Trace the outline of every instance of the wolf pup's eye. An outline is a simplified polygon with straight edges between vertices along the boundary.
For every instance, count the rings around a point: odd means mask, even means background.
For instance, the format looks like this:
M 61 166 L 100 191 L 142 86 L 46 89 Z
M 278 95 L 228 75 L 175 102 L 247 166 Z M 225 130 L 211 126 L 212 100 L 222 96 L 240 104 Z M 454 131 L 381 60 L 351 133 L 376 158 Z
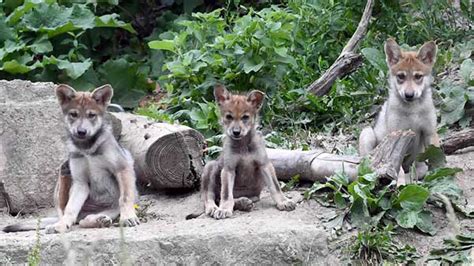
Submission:
M 72 112 L 70 112 L 69 115 L 71 118 L 77 118 L 78 117 L 78 113 L 74 111 Z
M 404 73 L 398 73 L 396 76 L 399 81 L 404 81 L 406 76 L 405 75 Z
M 414 75 L 414 78 L 417 80 L 419 80 L 423 78 L 423 75 L 422 74 L 418 74 L 418 73 Z
M 248 115 L 243 115 L 242 117 L 242 121 L 245 122 L 247 122 L 250 118 L 250 116 Z
M 92 119 L 96 117 L 97 115 L 94 113 L 89 113 L 88 116 L 91 120 Z
M 228 114 L 224 117 L 228 120 L 232 120 L 233 119 L 232 115 Z

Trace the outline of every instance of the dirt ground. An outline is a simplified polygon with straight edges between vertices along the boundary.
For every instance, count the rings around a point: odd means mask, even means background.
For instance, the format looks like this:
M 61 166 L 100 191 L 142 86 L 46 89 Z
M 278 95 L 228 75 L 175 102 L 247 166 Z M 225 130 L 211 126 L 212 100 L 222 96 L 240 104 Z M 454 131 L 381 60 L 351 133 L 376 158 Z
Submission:
M 300 202 L 294 212 L 280 212 L 274 206 L 268 193 L 264 193 L 261 200 L 252 212 L 236 212 L 232 218 L 218 221 L 204 216 L 191 220 L 184 219 L 187 214 L 200 210 L 199 194 L 195 192 L 175 195 L 157 194 L 141 196 L 141 208 L 148 206 L 145 217 L 148 221 L 135 228 L 124 228 L 122 238 L 120 228 L 96 229 L 81 229 L 76 227 L 70 232 L 62 236 L 39 233 L 41 256 L 42 263 L 53 264 L 66 262 L 75 263 L 115 263 L 127 261 L 135 263 L 183 263 L 187 264 L 218 263 L 231 264 L 235 263 L 282 264 L 310 264 L 333 265 L 342 264 L 341 259 L 356 230 L 348 231 L 339 237 L 324 228 L 324 219 L 333 213 L 334 209 L 323 207 L 314 200 L 304 201 L 299 191 L 292 191 L 287 194 L 296 201 Z M 0 263 L 24 263 L 38 238 L 35 232 L 7 233 L 0 232 Z M 414 245 L 423 256 L 427 255 L 430 249 L 440 247 L 444 238 L 452 236 L 453 232 L 442 209 L 434 209 L 434 221 L 439 233 L 432 237 L 412 231 L 403 231 L 396 237 L 402 242 Z M 448 156 L 448 166 L 461 168 L 465 171 L 457 176 L 469 205 L 474 206 L 474 150 L 470 149 L 464 153 Z M 463 219 L 458 215 L 461 231 L 467 232 L 474 230 L 474 220 Z M 21 220 L 5 214 L 0 214 L 0 227 Z M 54 214 L 54 210 L 43 210 L 40 215 Z

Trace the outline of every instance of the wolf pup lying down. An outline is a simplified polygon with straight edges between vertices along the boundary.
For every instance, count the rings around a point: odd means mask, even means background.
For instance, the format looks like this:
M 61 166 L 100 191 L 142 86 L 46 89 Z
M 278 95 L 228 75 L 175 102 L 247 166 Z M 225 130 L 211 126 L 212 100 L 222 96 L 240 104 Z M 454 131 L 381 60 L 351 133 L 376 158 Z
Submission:
M 296 204 L 283 195 L 276 177 L 274 168 L 267 156 L 264 140 L 260 132 L 256 130 L 258 123 L 258 112 L 263 104 L 264 93 L 256 90 L 252 91 L 246 95 L 234 95 L 227 91 L 223 85 L 215 86 L 214 94 L 220 110 L 224 133 L 223 150 L 219 158 L 206 164 L 202 174 L 201 195 L 204 202 L 206 214 L 217 219 L 222 219 L 230 217 L 234 210 L 250 211 L 255 203 L 259 199 L 262 189 L 267 185 L 278 210 L 290 211 L 295 209 Z M 188 215 L 187 219 L 197 217 Z
M 66 85 L 59 85 L 56 89 L 56 94 L 63 113 L 68 135 L 67 145 L 69 152 L 69 165 L 71 172 L 71 178 L 60 176 L 55 189 L 55 203 L 59 217 L 42 219 L 40 227 L 45 228 L 47 233 L 62 233 L 70 230 L 72 225 L 79 221 L 79 226 L 91 228 L 108 227 L 112 225 L 112 221 L 120 216 L 120 223 L 125 226 L 134 226 L 140 223 L 134 209 L 134 204 L 137 197 L 133 160 L 129 152 L 120 146 L 112 134 L 111 126 L 105 121 L 106 110 L 114 92 L 109 84 L 96 89 L 92 92 L 77 92 L 72 88 Z M 7 226 L 2 231 L 9 232 L 35 230 L 37 224 L 27 222 Z
M 403 170 L 407 172 L 419 153 L 423 152 L 426 147 L 431 144 L 439 147 L 439 140 L 436 131 L 436 113 L 432 97 L 431 84 L 433 79 L 431 73 L 436 58 L 437 48 L 436 44 L 432 41 L 426 43 L 416 52 L 410 52 L 402 51 L 394 39 L 388 39 L 385 45 L 386 60 L 389 68 L 389 73 L 388 77 L 389 85 L 389 95 L 388 99 L 384 104 L 376 120 L 375 126 L 365 128 L 361 133 L 359 140 L 359 151 L 361 156 L 365 156 L 378 145 L 385 136 L 390 133 L 397 130 L 406 130 L 410 129 L 415 132 L 416 136 L 415 140 L 409 149 L 408 156 L 403 163 Z M 420 162 L 416 162 L 417 176 L 422 177 L 426 174 L 427 168 L 427 164 Z

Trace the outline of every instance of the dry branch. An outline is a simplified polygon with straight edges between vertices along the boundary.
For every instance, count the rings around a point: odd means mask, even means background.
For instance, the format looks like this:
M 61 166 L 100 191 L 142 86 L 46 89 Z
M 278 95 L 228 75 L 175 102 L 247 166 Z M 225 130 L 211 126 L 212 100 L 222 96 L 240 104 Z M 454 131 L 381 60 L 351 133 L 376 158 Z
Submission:
M 456 151 L 470 146 L 474 146 L 474 130 L 473 128 L 469 128 L 452 134 L 443 139 L 441 146 L 445 154 L 450 155 L 448 154 L 452 154 Z
M 278 179 L 283 180 L 288 180 L 296 175 L 300 175 L 300 180 L 313 182 L 316 181 L 325 181 L 326 177 L 333 175 L 338 171 L 344 171 L 353 181 L 357 176 L 357 169 L 362 158 L 355 156 L 336 155 L 317 150 L 309 151 L 298 151 L 274 149 L 267 149 L 267 153 L 275 168 Z M 371 154 L 370 158 L 372 162 L 371 167 L 375 169 L 379 177 L 380 182 L 385 184 L 397 179 L 400 168 L 407 150 L 416 135 L 411 131 L 398 131 L 387 135 Z
M 337 78 L 343 77 L 355 71 L 362 63 L 362 55 L 355 53 L 355 51 L 366 33 L 370 20 L 374 4 L 374 0 L 368 0 L 363 13 L 361 19 L 355 32 L 344 48 L 339 56 L 327 71 L 317 80 L 312 83 L 307 89 L 309 91 L 318 96 L 325 95 L 330 89 Z

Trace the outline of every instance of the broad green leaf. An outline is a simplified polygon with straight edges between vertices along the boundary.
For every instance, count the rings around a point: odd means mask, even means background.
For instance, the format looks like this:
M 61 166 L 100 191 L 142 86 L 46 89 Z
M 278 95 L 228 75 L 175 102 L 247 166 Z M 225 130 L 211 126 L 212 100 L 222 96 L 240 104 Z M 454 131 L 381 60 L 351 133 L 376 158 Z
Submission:
M 392 206 L 391 202 L 388 198 L 384 197 L 383 197 L 381 198 L 380 198 L 378 202 L 378 206 L 383 210 L 388 210 L 392 208 Z
M 25 0 L 22 6 L 15 8 L 11 14 L 7 17 L 6 22 L 10 25 L 14 25 L 28 12 L 32 9 L 36 7 L 40 4 L 46 3 L 47 4 L 51 4 L 57 2 L 54 0 Z
M 34 43 L 29 46 L 32 51 L 36 54 L 44 54 L 53 51 L 53 47 L 51 43 L 46 35 L 42 35 L 41 37 L 37 39 Z
M 243 69 L 246 74 L 247 74 L 251 72 L 258 72 L 264 65 L 265 61 L 261 58 L 258 56 L 252 56 L 251 58 L 245 57 L 247 58 L 243 59 Z
M 85 30 L 86 29 L 91 29 L 95 27 L 95 14 L 84 5 L 82 5 L 74 4 L 72 8 L 70 19 L 70 20 L 74 26 Z
M 414 226 L 418 223 L 418 219 L 419 211 L 409 210 L 403 210 L 399 212 L 396 217 L 397 224 L 404 228 L 414 228 Z
M 403 209 L 416 211 L 420 211 L 425 204 L 429 196 L 429 190 L 419 185 L 409 184 L 402 189 L 399 194 L 396 200 L 395 204 L 399 204 Z
M 471 80 L 474 80 L 474 63 L 471 58 L 464 60 L 460 67 L 460 74 L 461 76 L 468 85 Z
M 437 233 L 437 229 L 434 226 L 432 220 L 432 216 L 431 212 L 427 211 L 423 211 L 419 213 L 418 214 L 418 220 L 416 223 L 416 227 L 423 232 L 431 235 L 435 235 Z
M 370 166 L 370 160 L 368 158 L 364 157 L 360 163 L 358 167 L 358 176 L 363 176 L 367 174 L 373 173 L 374 172 L 372 168 Z
M 446 162 L 446 157 L 443 152 L 441 148 L 431 145 L 429 145 L 427 149 L 422 153 L 418 155 L 416 159 L 417 161 L 422 162 L 427 161 L 428 165 L 429 165 L 430 169 L 434 169 L 439 168 L 445 166 Z
M 347 204 L 340 191 L 337 191 L 334 195 L 334 201 L 335 203 L 338 208 L 343 209 L 347 207 Z
M 434 170 L 429 172 L 425 175 L 424 180 L 426 182 L 432 181 L 434 180 L 442 177 L 453 176 L 458 173 L 463 171 L 462 169 L 458 168 L 437 168 Z
M 148 84 L 145 76 L 141 75 L 138 71 L 138 66 L 134 63 L 128 62 L 124 57 L 119 59 L 109 60 L 100 66 L 99 71 L 103 80 L 111 84 L 114 89 L 114 94 L 119 97 L 114 97 L 114 101 L 127 108 L 132 108 L 136 106 L 140 98 L 144 96 Z
M 86 72 L 92 65 L 92 61 L 89 59 L 83 62 L 70 62 L 66 60 L 62 60 L 58 59 L 57 62 L 57 67 L 60 69 L 65 70 L 67 75 L 73 79 L 77 79 L 78 78 Z
M 43 3 L 36 6 L 29 12 L 25 14 L 22 18 L 21 23 L 28 29 L 32 31 L 52 31 L 60 27 L 70 23 L 70 17 L 72 12 L 72 8 L 62 7 L 55 3 L 50 5 Z
M 95 22 L 95 26 L 98 27 L 103 27 L 120 28 L 124 29 L 130 32 L 131 33 L 137 33 L 129 23 L 126 23 L 118 19 L 119 15 L 115 14 L 106 14 L 108 15 L 103 15 L 100 17 L 96 17 Z
M 363 48 L 361 51 L 364 56 L 369 62 L 372 65 L 378 70 L 384 73 L 386 73 L 388 69 L 386 63 L 384 54 L 377 49 L 373 48 Z
M 4 62 L 2 67 L 0 69 L 1 70 L 5 71 L 12 74 L 23 74 L 28 72 L 32 70 L 33 68 L 20 63 L 16 60 L 9 60 L 11 61 Z
M 362 229 L 370 227 L 371 218 L 369 213 L 368 208 L 365 202 L 362 198 L 356 198 L 353 203 L 350 210 L 351 216 L 351 220 L 354 225 Z
M 440 193 L 454 200 L 460 199 L 462 195 L 462 190 L 457 183 L 455 178 L 451 176 L 449 176 L 445 177 L 439 178 L 427 183 L 428 186 L 431 193 Z
M 148 45 L 151 49 L 155 49 L 166 50 L 174 52 L 176 47 L 175 48 L 175 44 L 173 40 L 164 40 L 160 41 L 152 41 L 148 43 Z

